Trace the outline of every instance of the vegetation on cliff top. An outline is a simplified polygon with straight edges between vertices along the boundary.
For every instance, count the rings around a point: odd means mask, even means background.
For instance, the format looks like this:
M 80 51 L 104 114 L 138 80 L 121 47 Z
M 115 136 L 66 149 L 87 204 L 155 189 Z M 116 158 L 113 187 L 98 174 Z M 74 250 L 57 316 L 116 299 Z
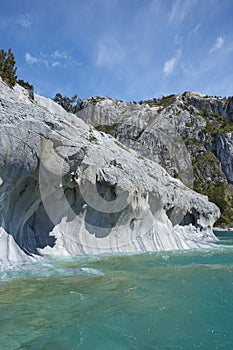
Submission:
M 175 94 L 172 94 L 167 96 L 163 96 L 160 98 L 154 98 L 149 100 L 139 101 L 139 104 L 147 104 L 151 107 L 159 107 L 160 109 L 161 110 L 168 107 L 173 103 L 175 102 L 176 96 Z
M 16 70 L 17 71 L 15 56 L 11 48 L 9 48 L 7 52 L 3 49 L 0 50 L 0 75 L 2 79 L 9 87 L 13 88 L 15 85 L 17 83 L 29 91 L 29 97 L 32 101 L 34 98 L 34 89 L 33 85 L 30 84 L 22 79 L 17 80 Z
M 5 83 L 11 87 L 13 87 L 16 83 L 17 79 L 16 72 L 17 68 L 15 66 L 16 63 L 14 55 L 10 47 L 7 52 L 3 49 L 0 50 L 0 75 L 2 79 Z

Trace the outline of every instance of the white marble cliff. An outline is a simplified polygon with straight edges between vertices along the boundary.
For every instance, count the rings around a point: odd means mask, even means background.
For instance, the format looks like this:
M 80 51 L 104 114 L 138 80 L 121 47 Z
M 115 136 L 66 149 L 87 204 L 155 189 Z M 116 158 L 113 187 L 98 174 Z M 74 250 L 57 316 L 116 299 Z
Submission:
M 0 80 L 0 270 L 14 262 L 40 259 L 44 256 L 60 256 L 82 254 L 95 254 L 109 252 L 136 252 L 185 249 L 205 247 L 211 246 L 216 239 L 212 231 L 213 224 L 219 216 L 219 209 L 205 197 L 187 188 L 180 180 L 173 178 L 157 163 L 144 157 L 109 135 L 98 131 L 73 114 L 68 113 L 50 99 L 35 95 L 35 100 L 31 101 L 28 97 L 27 91 L 17 85 L 12 90 Z

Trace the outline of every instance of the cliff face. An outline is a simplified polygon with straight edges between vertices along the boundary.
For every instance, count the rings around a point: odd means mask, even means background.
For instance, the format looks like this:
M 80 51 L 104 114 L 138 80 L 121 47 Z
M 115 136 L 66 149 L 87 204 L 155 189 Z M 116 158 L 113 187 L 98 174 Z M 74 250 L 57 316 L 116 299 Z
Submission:
M 218 208 L 205 197 L 190 190 L 177 179 L 172 178 L 162 167 L 125 146 L 111 136 L 96 130 L 76 116 L 68 113 L 51 100 L 35 95 L 35 102 L 30 101 L 25 90 L 17 86 L 12 90 L 0 81 L 0 249 L 0 267 L 5 268 L 9 262 L 32 259 L 45 255 L 64 255 L 90 253 L 148 251 L 208 247 L 215 238 L 212 232 L 212 227 L 219 214 Z M 150 119 L 153 114 L 148 106 L 142 106 Z M 144 127 L 149 129 L 150 122 L 143 121 Z M 138 135 L 136 126 L 132 134 Z M 141 118 L 138 127 L 141 131 Z M 109 116 L 109 122 L 114 113 Z
M 232 185 L 233 181 L 233 97 L 229 98 L 211 97 L 196 93 L 187 93 L 160 98 L 137 103 L 125 103 L 112 99 L 97 97 L 82 101 L 79 107 L 78 116 L 93 125 L 98 129 L 110 133 L 120 141 L 129 147 L 136 150 L 140 155 L 157 162 L 168 171 L 170 175 L 177 177 L 183 181 L 186 185 L 207 195 L 221 207 L 222 215 L 219 224 L 231 224 L 233 220 L 233 211 L 232 207 L 233 197 Z M 222 196 L 217 195 L 219 187 L 221 188 Z

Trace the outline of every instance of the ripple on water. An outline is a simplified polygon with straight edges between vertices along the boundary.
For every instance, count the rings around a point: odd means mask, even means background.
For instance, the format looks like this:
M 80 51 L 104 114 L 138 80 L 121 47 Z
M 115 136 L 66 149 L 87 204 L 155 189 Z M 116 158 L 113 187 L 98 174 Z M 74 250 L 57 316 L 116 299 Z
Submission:
M 233 278 L 232 249 L 221 248 L 207 251 L 177 252 L 94 257 L 65 259 L 27 265 L 8 271 L 11 276 L 0 285 L 0 349 L 30 349 L 34 350 L 45 349 L 80 349 L 84 350 L 95 349 L 107 350 L 138 349 L 217 349 L 232 350 L 233 336 Z

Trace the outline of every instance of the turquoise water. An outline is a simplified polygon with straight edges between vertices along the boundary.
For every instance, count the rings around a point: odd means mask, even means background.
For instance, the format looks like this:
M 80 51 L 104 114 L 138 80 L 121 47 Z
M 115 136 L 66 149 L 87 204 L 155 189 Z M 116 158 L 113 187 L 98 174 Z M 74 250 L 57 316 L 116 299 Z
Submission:
M 135 255 L 86 257 L 49 261 L 38 264 L 21 266 L 16 270 L 0 275 L 0 350 L 21 349 L 44 349 L 48 350 L 71 349 L 105 350 L 162 349 L 204 349 L 209 350 L 218 349 L 233 350 L 233 233 L 227 233 L 220 241 L 229 245 L 226 249 L 220 246 L 216 250 L 168 253 L 139 254 Z

